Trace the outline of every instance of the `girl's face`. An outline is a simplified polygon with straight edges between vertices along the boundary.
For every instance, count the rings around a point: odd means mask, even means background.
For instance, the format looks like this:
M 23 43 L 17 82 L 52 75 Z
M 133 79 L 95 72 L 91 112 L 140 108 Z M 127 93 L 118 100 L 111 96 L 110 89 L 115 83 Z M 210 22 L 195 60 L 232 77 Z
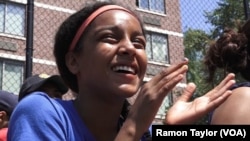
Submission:
M 77 55 L 76 59 L 78 70 L 76 74 L 78 78 L 79 90 L 80 93 L 84 88 L 84 92 L 95 93 L 102 94 L 106 94 L 102 96 L 107 98 L 107 94 L 109 94 L 108 98 L 112 98 L 110 96 L 126 98 L 134 95 L 138 89 L 142 81 L 145 74 L 147 64 L 147 60 L 145 50 L 146 40 L 143 34 L 142 28 L 137 18 L 130 14 L 126 12 L 119 10 L 111 10 L 105 12 L 98 16 L 96 18 L 91 24 L 87 32 L 84 36 L 81 46 L 82 46 L 82 51 Z

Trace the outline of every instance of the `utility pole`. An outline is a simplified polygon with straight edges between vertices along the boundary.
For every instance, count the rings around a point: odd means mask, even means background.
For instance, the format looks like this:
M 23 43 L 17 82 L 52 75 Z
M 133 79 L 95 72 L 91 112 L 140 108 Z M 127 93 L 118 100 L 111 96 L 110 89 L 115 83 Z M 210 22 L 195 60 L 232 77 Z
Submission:
M 27 32 L 26 39 L 26 56 L 25 73 L 25 78 L 26 78 L 32 75 L 33 58 L 33 27 L 34 11 L 34 0 L 28 0 L 27 5 L 27 25 L 26 32 L 27 30 L 26 34 Z

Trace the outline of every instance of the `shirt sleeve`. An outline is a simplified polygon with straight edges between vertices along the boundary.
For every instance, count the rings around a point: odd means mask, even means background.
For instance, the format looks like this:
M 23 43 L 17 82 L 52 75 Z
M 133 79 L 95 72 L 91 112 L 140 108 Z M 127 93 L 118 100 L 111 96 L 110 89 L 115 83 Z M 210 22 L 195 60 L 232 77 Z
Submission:
M 34 92 L 20 101 L 14 111 L 12 115 L 10 120 L 8 133 L 7 135 L 8 141 L 62 141 L 66 140 L 66 132 L 64 128 L 64 124 L 62 116 L 58 110 L 60 107 L 57 102 L 53 99 L 47 96 L 47 94 L 40 92 Z

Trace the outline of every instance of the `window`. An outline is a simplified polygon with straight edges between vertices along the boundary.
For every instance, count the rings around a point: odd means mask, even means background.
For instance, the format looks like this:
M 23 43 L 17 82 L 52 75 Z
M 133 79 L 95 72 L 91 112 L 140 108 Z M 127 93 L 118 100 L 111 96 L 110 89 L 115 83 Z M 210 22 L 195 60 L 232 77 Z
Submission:
M 21 36 L 24 36 L 25 28 L 25 5 L 15 3 L 5 2 L 0 2 L 0 32 L 10 34 Z
M 16 94 L 20 93 L 19 92 L 20 87 L 22 83 L 23 77 L 23 64 L 20 62 L 13 61 L 9 60 L 6 60 L 0 59 L 0 89 L 15 93 Z
M 137 0 L 137 5 L 139 8 L 155 12 L 165 14 L 165 3 L 164 1 L 166 0 Z
M 158 110 L 157 114 L 156 114 L 155 118 L 160 119 L 165 119 L 166 114 L 167 110 L 171 107 L 170 103 L 171 105 L 170 99 L 171 101 L 170 96 L 172 94 L 168 94 L 164 99 L 159 109 Z
M 162 34 L 155 33 L 151 32 L 153 33 L 149 33 L 146 35 L 147 41 L 146 50 L 147 56 L 150 62 L 151 61 L 166 63 L 169 63 L 168 53 L 167 36 Z

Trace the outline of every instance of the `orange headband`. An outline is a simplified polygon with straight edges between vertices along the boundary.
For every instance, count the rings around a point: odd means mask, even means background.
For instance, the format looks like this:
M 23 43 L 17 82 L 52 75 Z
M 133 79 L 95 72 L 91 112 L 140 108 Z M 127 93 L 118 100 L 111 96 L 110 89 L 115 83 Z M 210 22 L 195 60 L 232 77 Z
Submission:
M 98 9 L 91 14 L 82 24 L 78 30 L 76 34 L 71 43 L 69 50 L 70 51 L 74 50 L 74 49 L 76 45 L 79 40 L 79 39 L 86 28 L 96 17 L 104 12 L 111 10 L 120 10 L 125 11 L 133 15 L 135 15 L 132 12 L 127 9 L 124 8 L 120 6 L 114 5 L 108 5 L 104 6 Z

